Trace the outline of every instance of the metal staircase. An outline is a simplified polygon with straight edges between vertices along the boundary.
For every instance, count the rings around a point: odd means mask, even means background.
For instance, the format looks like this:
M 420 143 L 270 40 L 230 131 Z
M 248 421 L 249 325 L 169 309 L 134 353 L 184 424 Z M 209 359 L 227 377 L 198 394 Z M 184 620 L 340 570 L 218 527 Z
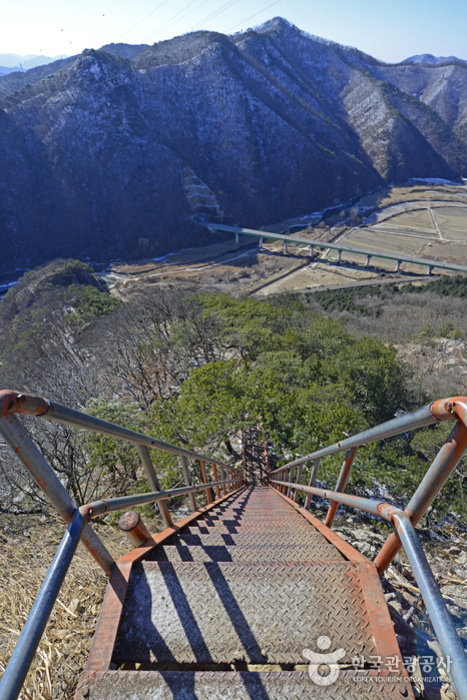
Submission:
M 170 698 L 298 698 L 362 698 L 366 697 L 413 698 L 397 643 L 376 572 L 366 560 L 341 540 L 333 544 L 292 504 L 268 487 L 250 487 L 230 496 L 174 534 L 166 533 L 166 538 L 132 563 L 125 595 L 116 608 L 111 581 L 102 611 L 107 626 L 97 631 L 86 671 L 81 678 L 76 697 L 97 700 L 140 697 L 155 700 Z M 319 685 L 322 675 L 314 683 L 308 671 L 307 649 L 319 651 L 319 638 L 330 638 L 329 655 L 341 649 L 337 679 L 328 686 Z M 391 672 L 359 666 L 360 659 L 389 659 L 397 666 L 399 682 L 384 683 Z M 108 658 L 120 670 L 108 671 Z M 102 647 L 107 647 L 106 660 L 102 663 Z
M 35 397 L 0 391 L 0 432 L 69 524 L 60 547 L 0 683 L 0 700 L 16 699 L 80 538 L 110 577 L 86 670 L 80 678 L 75 700 L 239 700 L 318 699 L 415 698 L 406 672 L 378 577 L 399 547 L 403 544 L 445 656 L 450 656 L 452 678 L 460 699 L 467 698 L 467 659 L 413 528 L 467 448 L 467 400 L 458 398 L 436 403 L 267 473 L 266 450 L 254 433 L 245 434 L 242 472 L 210 457 L 194 453 Z M 153 492 L 99 501 L 77 509 L 14 414 L 28 413 L 135 443 Z M 343 494 L 356 451 L 363 444 L 444 419 L 457 421 L 453 431 L 404 512 L 388 504 Z M 392 522 L 396 529 L 373 564 L 329 529 L 338 502 L 372 513 Z M 88 523 L 103 513 L 157 501 L 167 526 L 164 532 L 151 536 L 137 514 L 131 511 L 122 518 L 121 527 L 137 546 L 115 563 Z M 168 450 L 180 456 L 187 486 L 169 491 L 161 491 L 147 448 Z M 341 450 L 346 455 L 335 492 L 315 487 L 319 459 Z M 191 499 L 193 514 L 174 525 L 165 501 L 183 493 Z M 332 501 L 325 525 L 307 511 L 313 494 Z M 188 459 L 200 461 L 203 483 L 193 484 Z M 308 486 L 301 483 L 304 463 L 314 463 Z M 206 492 L 207 506 L 199 509 L 195 493 Z M 305 508 L 297 503 L 299 492 L 305 493 Z M 209 482 L 209 464 L 215 480 Z

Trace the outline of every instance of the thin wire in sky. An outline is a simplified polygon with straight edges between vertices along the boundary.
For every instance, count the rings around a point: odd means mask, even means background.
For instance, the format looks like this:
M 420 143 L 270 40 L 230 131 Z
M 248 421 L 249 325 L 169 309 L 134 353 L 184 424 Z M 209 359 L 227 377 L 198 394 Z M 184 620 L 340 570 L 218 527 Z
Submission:
M 190 7 L 198 1 L 196 0 L 192 0 L 183 8 L 177 12 L 170 18 L 150 34 L 146 37 L 145 41 L 154 35 L 158 34 L 170 24 L 183 13 Z
M 122 39 L 125 36 L 132 31 L 158 10 L 165 4 L 169 1 L 168 0 L 164 0 L 150 12 L 142 19 L 125 32 L 118 38 L 118 40 Z
M 203 0 L 200 5 L 196 6 L 178 18 L 173 20 L 170 24 L 165 23 L 164 25 L 149 36 L 157 36 L 161 32 L 162 28 L 165 30 L 171 27 L 176 24 L 182 20 L 187 16 L 192 13 L 196 11 L 210 0 Z
M 275 2 L 268 6 L 264 8 L 260 11 L 247 18 L 241 22 L 232 27 L 227 30 L 227 32 L 230 32 L 240 26 L 245 24 L 247 22 L 263 12 L 264 12 L 280 2 L 282 2 L 282 0 L 276 0 Z
M 190 29 L 190 32 L 200 27 L 215 17 L 221 14 L 228 9 L 239 2 L 239 0 L 230 0 L 226 4 L 210 15 L 199 22 Z

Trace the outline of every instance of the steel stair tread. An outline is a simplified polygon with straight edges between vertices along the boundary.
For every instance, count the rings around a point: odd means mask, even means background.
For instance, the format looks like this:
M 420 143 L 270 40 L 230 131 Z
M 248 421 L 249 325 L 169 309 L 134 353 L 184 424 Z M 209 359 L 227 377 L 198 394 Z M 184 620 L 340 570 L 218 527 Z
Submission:
M 239 660 L 254 664 L 275 663 L 303 663 L 302 651 L 315 643 L 320 634 L 329 636 L 336 648 L 345 648 L 349 662 L 353 654 L 375 654 L 375 646 L 359 580 L 354 566 L 348 562 L 284 563 L 254 562 L 144 562 L 133 566 L 114 651 L 114 661 L 190 663 L 232 663 Z
M 181 544 L 177 546 L 171 545 L 159 545 L 149 554 L 146 560 L 155 561 L 212 561 L 216 562 L 227 561 L 263 561 L 288 562 L 337 561 L 345 559 L 334 546 L 326 544 L 294 546 L 208 546 L 188 546 Z
M 170 545 L 178 545 L 183 544 L 190 545 L 207 546 L 211 545 L 230 546 L 240 545 L 244 546 L 275 545 L 293 546 L 306 545 L 329 544 L 324 536 L 310 528 L 310 530 L 305 530 L 297 533 L 296 531 L 271 533 L 267 532 L 260 533 L 253 531 L 246 533 L 204 534 L 186 534 L 182 532 L 176 534 L 167 539 L 166 543 Z
M 270 523 L 259 526 L 252 525 L 252 526 L 241 524 L 224 527 L 224 526 L 211 527 L 207 526 L 189 526 L 183 529 L 185 533 L 194 535 L 203 534 L 210 535 L 222 534 L 265 533 L 276 533 L 279 537 L 281 534 L 309 532 L 310 528 L 305 524 L 302 526 L 297 526 L 289 527 Z
M 143 671 L 108 671 L 108 672 L 82 676 L 76 695 L 77 700 L 136 700 L 141 697 L 147 700 L 376 700 L 413 700 L 414 696 L 406 674 L 399 676 L 397 681 L 389 682 L 380 671 L 364 671 L 356 673 L 352 671 L 341 671 L 337 680 L 327 687 L 314 684 L 306 671 L 258 672 L 169 672 Z

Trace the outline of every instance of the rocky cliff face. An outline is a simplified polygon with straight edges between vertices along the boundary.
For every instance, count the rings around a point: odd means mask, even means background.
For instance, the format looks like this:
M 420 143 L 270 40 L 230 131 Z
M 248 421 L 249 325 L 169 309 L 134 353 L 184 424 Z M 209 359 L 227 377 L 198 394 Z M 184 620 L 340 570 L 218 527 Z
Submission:
M 198 32 L 148 47 L 105 46 L 106 51 L 90 51 L 26 73 L 0 77 L 0 159 L 0 233 L 4 253 L 0 265 L 5 269 L 36 264 L 56 255 L 87 257 L 92 259 L 131 258 L 160 254 L 178 247 L 206 243 L 211 234 L 194 220 L 215 218 L 250 226 L 305 213 L 349 199 L 384 182 L 433 176 L 453 179 L 467 174 L 467 72 L 462 62 L 446 65 L 415 63 L 387 66 L 359 52 L 306 35 L 278 17 L 254 31 L 229 37 L 211 32 Z

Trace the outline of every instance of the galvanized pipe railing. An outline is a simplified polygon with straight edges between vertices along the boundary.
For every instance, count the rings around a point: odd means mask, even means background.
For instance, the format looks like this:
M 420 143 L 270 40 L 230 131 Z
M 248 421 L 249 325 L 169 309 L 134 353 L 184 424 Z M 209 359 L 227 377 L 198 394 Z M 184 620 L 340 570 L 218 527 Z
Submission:
M 72 517 L 36 599 L 6 668 L 0 680 L 0 700 L 16 700 L 20 692 L 60 590 L 83 532 L 87 524 L 87 520 L 77 509 Z
M 467 397 L 456 397 L 437 401 L 412 413 L 404 415 L 298 459 L 282 466 L 272 472 L 269 477 L 285 475 L 290 468 L 314 460 L 312 479 L 315 484 L 319 462 L 324 457 L 341 452 L 347 452 L 337 483 L 336 491 L 343 491 L 348 480 L 357 449 L 364 445 L 446 420 L 458 421 L 456 425 L 423 479 L 404 511 L 410 518 L 414 526 L 419 522 L 421 518 L 457 465 L 467 448 Z M 394 532 L 388 539 L 375 559 L 375 564 L 381 576 L 401 546 L 400 540 Z M 325 524 L 330 526 L 337 509 L 337 503 L 331 503 Z M 312 494 L 308 493 L 306 504 L 309 508 Z M 284 493 L 284 487 L 281 483 L 280 491 Z
M 16 700 L 19 694 L 46 625 L 80 539 L 108 575 L 115 562 L 100 539 L 88 524 L 90 520 L 108 513 L 157 502 L 165 527 L 174 527 L 166 502 L 170 498 L 183 495 L 189 495 L 193 512 L 197 510 L 194 493 L 205 491 L 208 503 L 213 502 L 209 490 L 215 487 L 219 498 L 221 485 L 226 493 L 241 488 L 244 483 L 243 469 L 235 469 L 216 459 L 184 449 L 145 435 L 79 412 L 41 398 L 10 391 L 0 391 L 0 433 L 56 510 L 69 525 L 64 536 L 0 682 L 0 700 Z M 38 449 L 28 433 L 14 414 L 32 415 L 130 442 L 135 444 L 146 476 L 151 488 L 151 492 L 97 501 L 78 508 Z M 180 456 L 186 486 L 162 491 L 147 448 L 155 448 Z M 203 485 L 192 485 L 188 459 L 200 460 Z M 208 482 L 205 463 L 213 464 L 214 482 Z M 222 469 L 222 480 L 218 480 L 217 467 Z M 224 469 L 229 470 L 227 479 Z
M 18 419 L 15 414 L 33 415 L 52 421 L 123 440 L 135 444 L 143 467 L 153 493 L 160 490 L 160 485 L 149 455 L 148 448 L 157 449 L 177 455 L 181 458 L 184 477 L 193 513 L 197 508 L 188 463 L 188 459 L 194 459 L 213 465 L 214 483 L 219 493 L 219 481 L 217 477 L 217 465 L 222 469 L 229 467 L 219 460 L 191 451 L 88 415 L 42 398 L 11 391 L 0 391 L 0 433 L 21 461 L 35 482 L 65 521 L 69 522 L 77 506 L 46 461 L 29 435 Z M 82 538 L 83 543 L 108 576 L 114 563 L 113 558 L 97 535 L 90 527 L 86 526 Z M 158 498 L 151 502 L 157 501 L 160 505 L 161 515 L 166 526 L 170 526 L 172 521 L 164 499 Z M 243 483 L 240 469 L 234 469 L 229 484 L 233 486 L 234 480 Z M 226 493 L 225 479 L 221 480 Z
M 279 489 L 284 486 L 292 490 L 301 491 L 324 498 L 337 506 L 339 503 L 382 518 L 394 525 L 399 541 L 403 546 L 430 617 L 431 622 L 444 656 L 450 658 L 452 663 L 450 674 L 460 700 L 467 700 L 467 658 L 462 644 L 459 638 L 454 624 L 445 604 L 425 555 L 421 547 L 412 523 L 406 512 L 386 503 L 319 488 L 306 486 L 291 482 L 283 482 L 277 479 L 270 482 Z
M 332 501 L 324 524 L 331 525 L 339 504 L 343 504 L 381 517 L 393 524 L 395 528 L 373 562 L 381 576 L 401 546 L 403 546 L 422 595 L 443 653 L 452 659 L 452 679 L 460 699 L 467 700 L 467 662 L 465 652 L 422 549 L 419 543 L 414 529 L 461 459 L 467 448 L 467 397 L 456 397 L 437 401 L 414 412 L 397 418 L 281 466 L 270 474 L 270 483 L 281 493 L 293 493 L 295 502 L 299 491 L 306 493 L 305 508 L 310 507 L 312 495 Z M 398 509 L 387 504 L 343 493 L 359 447 L 445 420 L 457 421 L 446 442 L 442 447 L 404 510 Z M 345 451 L 346 456 L 334 491 L 315 487 L 321 458 Z M 308 486 L 302 485 L 300 474 L 295 483 L 286 481 L 286 476 L 295 467 L 311 461 L 315 462 Z
M 387 438 L 438 422 L 440 418 L 432 413 L 431 408 L 435 404 L 432 404 L 421 408 L 411 413 L 396 418 L 351 437 L 297 459 L 278 468 L 270 473 L 271 476 L 283 470 L 299 464 L 311 461 L 356 447 L 360 447 L 369 443 Z M 456 420 L 456 415 L 450 415 L 449 420 Z M 455 401 L 455 399 L 445 399 L 442 401 Z
M 194 485 L 196 486 L 180 487 L 174 489 L 126 496 L 96 501 L 81 507 L 79 510 L 88 515 L 90 519 L 96 518 L 108 513 L 132 508 L 141 505 L 160 502 L 170 498 L 185 495 L 191 495 L 205 490 L 205 485 Z M 228 481 L 211 482 L 209 487 L 230 484 L 234 482 Z

